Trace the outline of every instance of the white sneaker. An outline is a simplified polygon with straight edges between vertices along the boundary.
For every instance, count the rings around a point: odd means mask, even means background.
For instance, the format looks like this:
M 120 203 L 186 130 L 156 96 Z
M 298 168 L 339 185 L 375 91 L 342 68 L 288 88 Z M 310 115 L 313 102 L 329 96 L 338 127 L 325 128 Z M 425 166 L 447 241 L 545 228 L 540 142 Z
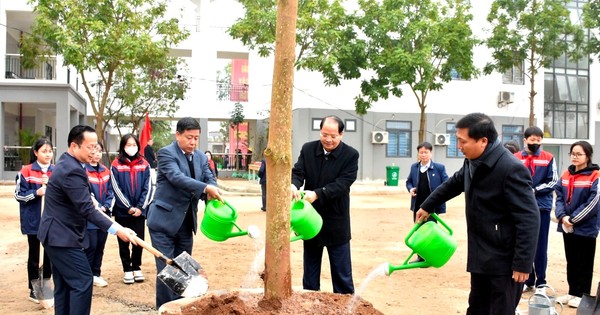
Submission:
M 556 297 L 556 301 L 562 303 L 564 305 L 566 305 L 572 299 L 576 297 L 568 294 L 566 295 L 561 296 L 557 298 Z
M 133 272 L 129 271 L 131 272 L 126 272 L 124 273 L 123 282 L 126 284 L 132 284 L 134 283 L 134 279 Z
M 133 271 L 133 275 L 135 283 L 136 282 L 143 282 L 145 279 L 143 274 L 141 270 L 135 270 L 137 271 Z
M 579 297 L 573 297 L 572 299 L 568 301 L 567 305 L 574 308 L 578 308 L 579 304 L 580 306 L 581 298 Z
M 93 279 L 93 285 L 96 286 L 100 287 L 104 287 L 108 285 L 108 282 L 106 280 L 99 276 L 94 276 Z

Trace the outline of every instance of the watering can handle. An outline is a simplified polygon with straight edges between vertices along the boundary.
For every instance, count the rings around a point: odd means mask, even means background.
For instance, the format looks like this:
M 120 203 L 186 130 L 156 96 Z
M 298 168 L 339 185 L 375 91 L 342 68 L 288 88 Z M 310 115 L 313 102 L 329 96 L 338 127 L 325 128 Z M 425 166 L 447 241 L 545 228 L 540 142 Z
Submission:
M 436 214 L 434 213 L 429 214 L 435 219 L 444 227 L 448 230 L 449 234 L 452 235 L 453 233 L 452 229 Z M 421 223 L 416 223 L 405 238 L 405 242 L 406 244 L 410 241 L 409 240 L 415 231 L 422 225 L 427 222 L 419 222 Z
M 439 217 L 436 213 L 432 213 L 431 216 L 435 219 L 443 226 L 447 229 L 450 235 L 453 235 L 453 230 Z

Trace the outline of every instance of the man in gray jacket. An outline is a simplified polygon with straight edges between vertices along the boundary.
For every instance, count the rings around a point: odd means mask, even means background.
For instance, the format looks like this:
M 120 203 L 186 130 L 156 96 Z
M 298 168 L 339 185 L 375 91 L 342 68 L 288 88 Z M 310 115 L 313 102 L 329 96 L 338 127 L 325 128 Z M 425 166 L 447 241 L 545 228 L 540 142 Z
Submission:
M 521 297 L 523 284 L 528 278 L 535 254 L 540 221 L 538 207 L 533 191 L 530 173 L 498 140 L 498 135 L 492 120 L 487 115 L 480 113 L 472 113 L 460 119 L 456 125 L 457 145 L 466 157 L 462 168 L 434 191 L 422 204 L 416 216 L 418 222 L 427 219 L 436 206 L 464 192 L 466 201 L 466 212 L 468 243 L 467 271 L 471 273 L 471 291 L 469 297 L 468 315 L 513 315 Z

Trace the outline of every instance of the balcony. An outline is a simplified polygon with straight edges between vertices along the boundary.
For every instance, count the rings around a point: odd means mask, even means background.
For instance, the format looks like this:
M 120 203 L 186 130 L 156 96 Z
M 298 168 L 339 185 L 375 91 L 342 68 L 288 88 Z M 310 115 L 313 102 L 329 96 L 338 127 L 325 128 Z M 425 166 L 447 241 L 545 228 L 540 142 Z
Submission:
M 217 96 L 217 100 L 221 101 L 242 102 L 248 102 L 248 95 L 249 85 L 245 84 L 237 84 L 221 83 L 217 83 L 217 91 L 216 89 Z
M 5 78 L 10 79 L 21 79 L 44 80 L 56 80 L 56 57 L 49 57 L 43 60 L 40 60 L 34 68 L 26 69 L 21 64 L 20 55 L 16 54 L 6 54 L 6 61 Z

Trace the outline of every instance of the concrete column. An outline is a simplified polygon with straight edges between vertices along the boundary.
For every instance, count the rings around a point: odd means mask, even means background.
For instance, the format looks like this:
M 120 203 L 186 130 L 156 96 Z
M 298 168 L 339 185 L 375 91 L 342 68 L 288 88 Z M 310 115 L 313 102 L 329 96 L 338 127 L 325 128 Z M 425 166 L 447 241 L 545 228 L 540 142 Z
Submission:
M 4 133 L 4 127 L 0 127 L 0 160 L 2 164 L 0 166 L 0 179 L 4 178 L 4 163 L 5 159 L 4 154 L 4 146 L 6 145 L 4 141 L 5 138 Z M 4 102 L 0 101 L 0 125 L 5 126 L 7 125 L 5 120 L 4 107 Z

